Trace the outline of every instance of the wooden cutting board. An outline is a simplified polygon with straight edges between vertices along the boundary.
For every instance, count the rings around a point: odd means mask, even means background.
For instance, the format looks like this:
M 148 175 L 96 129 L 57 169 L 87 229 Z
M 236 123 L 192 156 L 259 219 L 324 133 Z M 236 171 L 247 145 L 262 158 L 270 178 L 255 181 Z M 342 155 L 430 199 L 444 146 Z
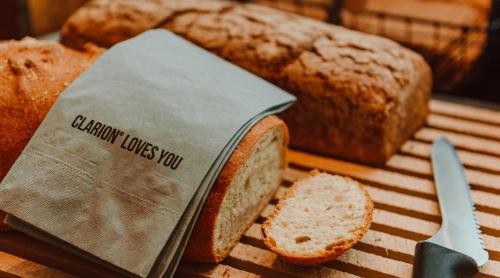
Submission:
M 294 150 L 289 151 L 290 164 L 276 198 L 283 194 L 292 182 L 305 176 L 309 170 L 316 168 L 332 173 L 350 176 L 364 183 L 375 203 L 372 227 L 365 237 L 356 245 L 335 261 L 315 267 L 299 267 L 281 261 L 261 242 L 260 225 L 274 207 L 276 199 L 271 202 L 261 214 L 260 218 L 249 228 L 229 256 L 218 265 L 182 263 L 178 272 L 178 277 L 256 277 L 260 276 L 271 277 L 411 277 L 413 253 L 416 242 L 428 238 L 439 229 L 440 215 L 432 177 L 431 165 L 429 159 L 431 142 L 438 137 L 445 136 L 454 143 L 458 150 L 459 156 L 466 168 L 466 175 L 471 186 L 485 245 L 490 255 L 490 261 L 479 270 L 483 277 L 500 277 L 500 112 L 456 104 L 435 99 L 431 103 L 431 113 L 425 125 L 382 167 L 366 166 Z M 103 276 L 112 277 L 111 273 L 77 257 L 16 232 L 0 233 L 0 250 L 8 253 L 0 253 L 0 277 L 66 277 L 70 276 L 55 269 L 78 275 L 93 277 Z

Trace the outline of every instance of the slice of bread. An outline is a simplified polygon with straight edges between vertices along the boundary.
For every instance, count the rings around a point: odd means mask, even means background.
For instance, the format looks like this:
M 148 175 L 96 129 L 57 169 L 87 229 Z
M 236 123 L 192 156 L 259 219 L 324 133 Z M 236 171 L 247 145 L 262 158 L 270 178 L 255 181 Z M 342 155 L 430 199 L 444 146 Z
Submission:
M 191 236 L 184 254 L 184 259 L 197 262 L 218 262 L 224 259 L 239 240 L 242 235 L 255 220 L 274 195 L 280 184 L 282 173 L 287 164 L 285 155 L 288 143 L 288 130 L 284 122 L 275 116 L 268 116 L 257 123 L 246 135 L 234 151 L 218 177 L 205 203 Z
M 286 261 L 302 265 L 314 265 L 333 260 L 355 244 L 367 232 L 371 222 L 373 208 L 373 204 L 367 192 L 360 183 L 347 177 L 336 176 L 324 173 L 313 173 L 313 176 L 297 182 L 287 191 L 274 210 L 262 226 L 263 237 L 266 245 Z

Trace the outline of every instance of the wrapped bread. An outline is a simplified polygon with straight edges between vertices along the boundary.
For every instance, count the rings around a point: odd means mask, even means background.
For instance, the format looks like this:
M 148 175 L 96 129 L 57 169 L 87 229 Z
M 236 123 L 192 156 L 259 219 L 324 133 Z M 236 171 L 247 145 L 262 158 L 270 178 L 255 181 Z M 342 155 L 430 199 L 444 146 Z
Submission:
M 26 38 L 21 41 L 10 41 L 0 42 L 0 128 L 1 132 L 0 140 L 0 181 L 4 177 L 31 137 L 60 93 L 83 71 L 90 66 L 103 50 L 92 46 L 81 52 L 66 48 L 59 44 L 39 41 L 31 38 Z
M 81 52 L 66 48 L 59 44 L 39 41 L 31 38 L 26 38 L 21 41 L 8 41 L 0 42 L 0 128 L 1 132 L 0 137 L 0 181 L 1 181 L 22 151 L 60 93 L 103 52 L 102 48 L 88 47 L 85 51 Z M 5 227 L 2 216 L 0 214 L 0 229 Z
M 128 0 L 96 0 L 88 3 L 74 13 L 64 25 L 61 34 L 62 43 L 79 49 L 88 41 L 106 48 L 152 28 L 165 28 L 260 76 L 295 95 L 299 101 L 282 115 L 291 132 L 291 144 L 298 148 L 367 163 L 384 163 L 411 134 L 424 123 L 428 110 L 427 105 L 431 90 L 431 71 L 421 56 L 387 39 L 364 34 L 292 14 L 253 4 L 239 4 L 231 1 L 157 0 L 138 1 Z
M 286 125 L 277 116 L 268 116 L 252 127 L 233 152 L 216 181 L 201 212 L 185 254 L 185 258 L 193 261 L 214 262 L 222 260 L 236 243 L 244 232 L 254 221 L 264 207 L 270 200 L 279 186 L 282 172 L 286 166 L 285 156 L 288 143 L 288 131 Z M 29 140 L 60 93 L 82 72 L 91 65 L 103 50 L 95 47 L 88 47 L 82 52 L 69 49 L 57 43 L 43 42 L 32 39 L 25 39 L 21 41 L 0 42 L 0 126 L 0 130 L 5 131 L 0 134 L 0 181 L 4 177 Z M 4 219 L 0 214 L 0 224 Z

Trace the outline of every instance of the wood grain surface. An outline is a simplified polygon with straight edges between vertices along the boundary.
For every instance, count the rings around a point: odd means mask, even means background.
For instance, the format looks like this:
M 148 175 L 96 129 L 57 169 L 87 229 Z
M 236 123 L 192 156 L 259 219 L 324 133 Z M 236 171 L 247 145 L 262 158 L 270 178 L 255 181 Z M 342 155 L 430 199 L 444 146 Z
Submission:
M 500 277 L 500 112 L 433 99 L 430 105 L 432 112 L 426 123 L 383 167 L 368 166 L 295 150 L 289 151 L 290 167 L 286 170 L 283 183 L 274 199 L 264 210 L 259 218 L 246 232 L 240 241 L 225 260 L 216 265 L 206 264 L 182 263 L 177 273 L 179 277 L 367 277 L 411 277 L 414 247 L 417 241 L 425 239 L 436 233 L 440 225 L 440 213 L 436 196 L 429 157 L 432 141 L 441 136 L 447 137 L 457 148 L 458 154 L 466 169 L 466 175 L 470 183 L 485 246 L 490 256 L 490 261 L 479 270 L 482 277 Z M 314 267 L 300 267 L 283 262 L 262 243 L 260 225 L 274 208 L 277 200 L 293 182 L 306 176 L 314 168 L 331 173 L 350 176 L 365 184 L 375 204 L 372 227 L 361 241 L 335 261 Z M 0 233 L 0 250 L 8 253 L 0 252 L 0 277 L 73 277 L 69 273 L 79 276 L 94 277 L 108 277 L 112 274 L 86 261 L 15 232 Z

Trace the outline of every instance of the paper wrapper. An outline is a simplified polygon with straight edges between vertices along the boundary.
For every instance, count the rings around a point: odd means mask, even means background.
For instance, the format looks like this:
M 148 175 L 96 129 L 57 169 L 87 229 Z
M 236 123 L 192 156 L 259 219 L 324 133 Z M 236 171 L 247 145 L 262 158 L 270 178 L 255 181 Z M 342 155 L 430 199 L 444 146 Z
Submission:
M 166 31 L 154 30 L 117 45 L 103 55 L 60 96 L 0 186 L 0 209 L 8 213 L 7 224 L 33 236 L 95 260 L 124 273 L 155 277 L 173 273 L 202 204 L 210 188 L 228 157 L 249 128 L 263 116 L 281 111 L 293 102 L 295 98 L 276 87 Z

